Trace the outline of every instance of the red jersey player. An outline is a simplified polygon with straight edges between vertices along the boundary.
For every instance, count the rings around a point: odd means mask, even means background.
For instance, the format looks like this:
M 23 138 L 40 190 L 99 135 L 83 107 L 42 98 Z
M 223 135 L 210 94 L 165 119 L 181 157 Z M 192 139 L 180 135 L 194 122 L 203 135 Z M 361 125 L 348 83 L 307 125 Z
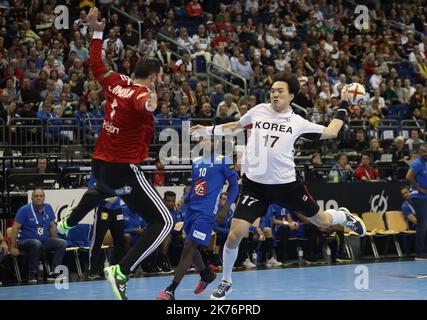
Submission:
M 118 299 L 127 299 L 126 291 L 128 276 L 137 266 L 159 246 L 170 232 L 173 225 L 173 219 L 171 215 L 153 186 L 148 182 L 138 164 L 146 158 L 153 131 L 153 113 L 157 106 L 157 96 L 154 88 L 160 68 L 157 60 L 140 60 L 136 65 L 133 79 L 108 69 L 102 62 L 102 42 L 105 20 L 98 22 L 98 10 L 95 6 L 90 11 L 87 17 L 90 24 L 94 29 L 90 50 L 89 66 L 96 79 L 100 84 L 106 97 L 106 110 L 101 133 L 94 150 L 92 165 L 92 172 L 97 182 L 96 186 L 85 193 L 77 206 L 69 210 L 70 214 L 58 224 L 58 232 L 65 233 L 78 224 L 86 214 L 97 206 L 100 200 L 114 196 L 120 196 L 133 212 L 138 212 L 149 224 L 148 228 L 118 265 L 113 265 L 104 269 L 106 277 L 111 283 L 113 291 Z

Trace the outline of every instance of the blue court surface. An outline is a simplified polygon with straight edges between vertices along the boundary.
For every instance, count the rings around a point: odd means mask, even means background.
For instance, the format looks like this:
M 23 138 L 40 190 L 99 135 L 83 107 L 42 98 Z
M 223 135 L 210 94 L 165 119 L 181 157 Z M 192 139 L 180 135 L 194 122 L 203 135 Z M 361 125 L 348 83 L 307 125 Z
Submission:
M 286 268 L 237 272 L 233 274 L 233 291 L 227 298 L 240 300 L 284 300 L 288 299 L 317 300 L 390 300 L 398 299 L 421 300 L 427 299 L 427 262 L 421 261 L 407 261 L 403 262 L 389 262 L 298 268 Z M 111 300 L 115 299 L 108 282 L 104 281 L 97 281 L 71 282 L 67 290 L 56 289 L 54 284 L 48 284 L 8 287 L 0 288 L 0 300 Z M 128 284 L 128 294 L 130 300 L 153 300 L 161 290 L 171 283 L 172 276 L 131 279 Z M 221 275 L 199 296 L 193 294 L 193 290 L 199 279 L 198 275 L 192 274 L 185 277 L 176 291 L 176 300 L 207 300 L 212 290 L 219 282 Z

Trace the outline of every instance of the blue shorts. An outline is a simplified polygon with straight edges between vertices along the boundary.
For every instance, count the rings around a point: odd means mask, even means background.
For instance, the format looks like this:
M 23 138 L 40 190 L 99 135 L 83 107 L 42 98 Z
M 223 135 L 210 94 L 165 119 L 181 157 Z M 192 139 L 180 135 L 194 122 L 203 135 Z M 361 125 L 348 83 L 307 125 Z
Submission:
M 209 244 L 212 232 L 215 225 L 215 217 L 211 214 L 207 214 L 203 212 L 189 209 L 186 214 L 184 220 L 184 224 L 183 229 L 189 239 L 200 245 L 206 246 Z

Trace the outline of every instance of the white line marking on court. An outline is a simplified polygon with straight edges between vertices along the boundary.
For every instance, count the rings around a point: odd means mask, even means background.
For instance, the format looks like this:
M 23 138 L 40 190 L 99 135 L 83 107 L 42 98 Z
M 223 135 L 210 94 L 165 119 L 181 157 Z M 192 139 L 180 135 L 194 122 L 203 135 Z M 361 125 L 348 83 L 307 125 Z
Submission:
M 295 288 L 291 290 L 298 291 L 305 291 L 305 289 L 298 288 Z
M 318 288 L 320 289 L 315 289 L 318 291 L 327 291 L 330 289 Z
M 339 289 L 339 291 L 347 292 L 352 291 L 351 289 Z
M 273 291 L 283 291 L 286 289 L 282 289 L 278 288 L 279 289 L 270 289 Z
M 387 292 L 397 292 L 397 290 L 393 290 L 385 289 L 382 291 Z

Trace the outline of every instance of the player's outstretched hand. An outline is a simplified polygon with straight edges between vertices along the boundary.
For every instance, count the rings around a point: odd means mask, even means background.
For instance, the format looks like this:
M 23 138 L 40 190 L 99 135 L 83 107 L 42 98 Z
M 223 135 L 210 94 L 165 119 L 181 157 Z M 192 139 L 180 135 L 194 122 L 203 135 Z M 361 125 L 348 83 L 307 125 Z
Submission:
M 89 23 L 94 29 L 94 31 L 103 31 L 105 27 L 106 22 L 104 17 L 101 21 L 98 21 L 98 8 L 96 7 L 92 7 L 94 8 L 91 8 L 87 16 L 87 20 Z
M 198 124 L 190 128 L 190 134 L 202 136 L 207 136 L 205 126 L 203 126 Z

